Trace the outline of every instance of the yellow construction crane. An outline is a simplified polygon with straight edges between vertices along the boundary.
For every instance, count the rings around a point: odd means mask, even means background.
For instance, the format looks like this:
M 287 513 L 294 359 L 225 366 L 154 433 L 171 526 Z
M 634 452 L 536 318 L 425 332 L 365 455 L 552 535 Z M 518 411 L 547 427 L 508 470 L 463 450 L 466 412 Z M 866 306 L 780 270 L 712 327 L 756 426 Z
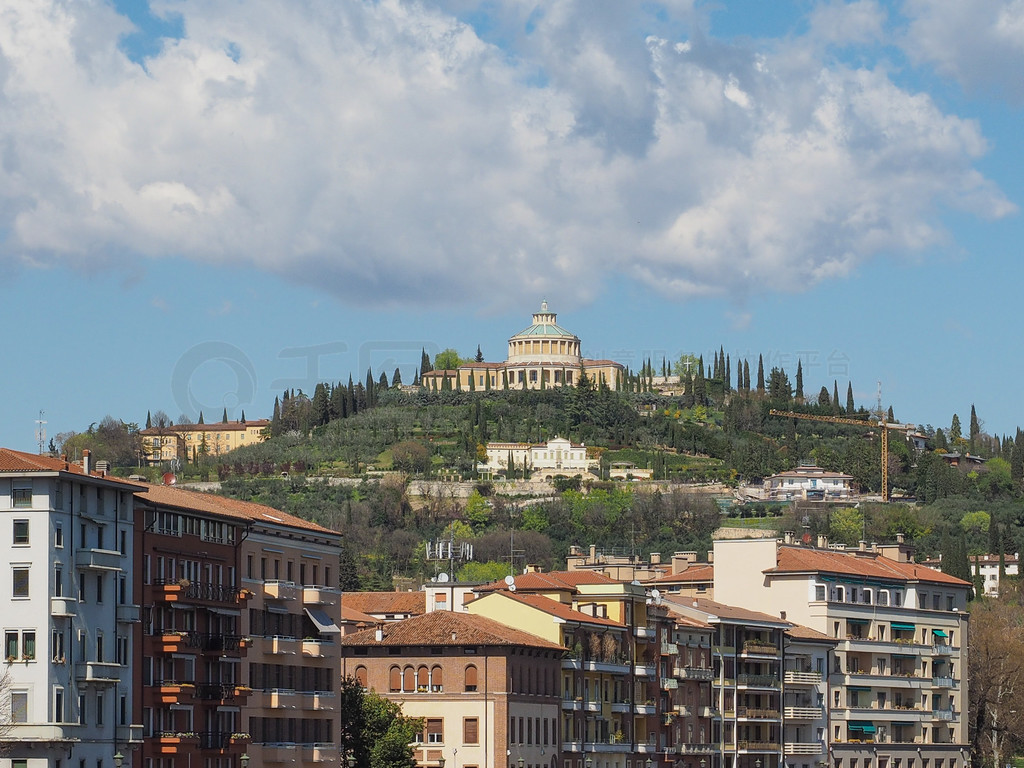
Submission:
M 892 429 L 901 431 L 908 434 L 915 431 L 915 425 L 886 422 L 885 420 L 869 421 L 833 416 L 826 416 L 771 409 L 769 415 L 814 421 L 852 425 L 879 429 L 881 436 L 881 489 L 883 502 L 887 502 L 889 498 L 888 475 L 888 431 Z

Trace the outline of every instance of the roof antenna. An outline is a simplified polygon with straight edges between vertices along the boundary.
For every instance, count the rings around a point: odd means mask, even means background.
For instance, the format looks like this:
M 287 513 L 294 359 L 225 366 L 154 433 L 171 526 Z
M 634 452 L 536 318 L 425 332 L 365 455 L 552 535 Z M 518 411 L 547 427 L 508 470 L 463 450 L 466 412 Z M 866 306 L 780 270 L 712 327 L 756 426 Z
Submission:
M 43 455 L 46 438 L 46 431 L 45 426 L 48 422 L 43 418 L 45 411 L 40 408 L 39 417 L 36 421 L 37 427 L 36 434 L 38 446 L 38 451 L 39 455 Z

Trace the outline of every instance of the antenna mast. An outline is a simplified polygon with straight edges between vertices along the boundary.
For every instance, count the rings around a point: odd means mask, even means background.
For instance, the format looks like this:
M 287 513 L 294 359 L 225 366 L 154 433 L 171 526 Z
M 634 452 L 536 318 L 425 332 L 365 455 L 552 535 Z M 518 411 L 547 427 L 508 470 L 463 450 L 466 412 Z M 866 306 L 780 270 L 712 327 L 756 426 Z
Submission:
M 39 417 L 36 421 L 37 426 L 36 435 L 39 455 L 43 454 L 46 441 L 46 431 L 45 426 L 47 422 L 44 418 L 45 411 L 40 408 Z

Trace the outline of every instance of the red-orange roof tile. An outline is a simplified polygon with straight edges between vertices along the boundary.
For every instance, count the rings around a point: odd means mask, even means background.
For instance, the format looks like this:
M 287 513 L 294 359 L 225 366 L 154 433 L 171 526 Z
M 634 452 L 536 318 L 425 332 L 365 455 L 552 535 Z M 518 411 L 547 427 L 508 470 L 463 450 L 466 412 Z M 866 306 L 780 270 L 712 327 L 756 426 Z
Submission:
M 921 581 L 967 587 L 972 585 L 968 582 L 916 563 L 900 562 L 873 554 L 816 549 L 786 545 L 778 547 L 777 566 L 765 572 L 770 573 L 791 573 L 818 572 L 904 581 Z
M 578 585 L 617 584 L 621 583 L 601 573 L 588 570 L 572 571 L 532 572 L 514 576 L 517 590 L 542 591 L 558 590 L 563 591 L 572 591 Z M 498 581 L 479 587 L 474 591 L 481 592 L 488 592 L 508 589 L 508 585 L 503 581 Z
M 367 614 L 420 615 L 426 613 L 426 593 L 421 591 L 415 592 L 347 592 L 342 595 L 342 608 L 351 608 Z
M 648 580 L 645 584 L 674 583 L 707 582 L 713 582 L 714 570 L 713 565 L 707 564 L 697 564 L 689 566 L 686 570 L 676 573 L 670 573 Z
M 260 523 L 281 525 L 333 536 L 341 536 L 338 532 L 268 506 L 252 502 L 238 500 L 212 494 L 198 492 L 172 486 L 140 484 L 144 489 L 136 495 L 137 503 L 165 506 L 197 511 Z
M 85 477 L 86 473 L 81 465 L 62 459 L 17 451 L 5 448 L 0 448 L 0 472 L 19 473 L 46 472 L 44 473 L 65 472 Z M 112 475 L 91 471 L 88 476 L 121 484 L 130 487 L 139 487 L 138 485 Z
M 435 611 L 381 626 L 382 640 L 376 640 L 377 628 L 364 630 L 341 637 L 341 646 L 458 646 L 473 645 L 507 647 L 523 646 L 558 651 L 566 650 L 557 644 L 483 616 L 451 611 Z
M 625 624 L 602 617 L 593 616 L 574 609 L 570 606 L 540 595 L 523 594 L 510 592 L 505 592 L 504 596 L 516 601 L 530 606 L 550 615 L 563 620 L 601 626 L 625 629 Z

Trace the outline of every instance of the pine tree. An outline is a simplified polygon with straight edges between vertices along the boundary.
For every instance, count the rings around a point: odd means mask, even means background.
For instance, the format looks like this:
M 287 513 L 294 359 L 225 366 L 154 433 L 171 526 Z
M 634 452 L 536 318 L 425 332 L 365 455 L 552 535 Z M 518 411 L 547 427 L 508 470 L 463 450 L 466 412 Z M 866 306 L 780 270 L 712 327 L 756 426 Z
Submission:
M 421 375 L 429 372 L 433 370 L 432 364 L 429 355 L 425 352 L 425 348 L 422 348 L 421 355 L 420 373 Z
M 958 414 L 954 413 L 953 416 L 951 426 L 949 432 L 949 441 L 954 444 L 962 438 L 962 434 L 960 420 Z
M 152 426 L 152 421 L 151 414 L 148 410 L 147 412 L 146 425 L 146 429 L 150 429 Z
M 795 396 L 797 403 L 803 403 L 804 397 L 803 382 L 802 361 L 798 359 L 798 365 L 795 377 L 795 388 L 796 386 Z
M 759 354 L 757 377 L 757 389 L 758 393 L 763 394 L 765 390 L 764 367 L 762 355 Z
M 855 413 L 855 404 L 853 392 L 852 387 L 852 382 L 848 382 L 848 388 L 846 402 L 846 406 L 847 414 L 851 415 Z

